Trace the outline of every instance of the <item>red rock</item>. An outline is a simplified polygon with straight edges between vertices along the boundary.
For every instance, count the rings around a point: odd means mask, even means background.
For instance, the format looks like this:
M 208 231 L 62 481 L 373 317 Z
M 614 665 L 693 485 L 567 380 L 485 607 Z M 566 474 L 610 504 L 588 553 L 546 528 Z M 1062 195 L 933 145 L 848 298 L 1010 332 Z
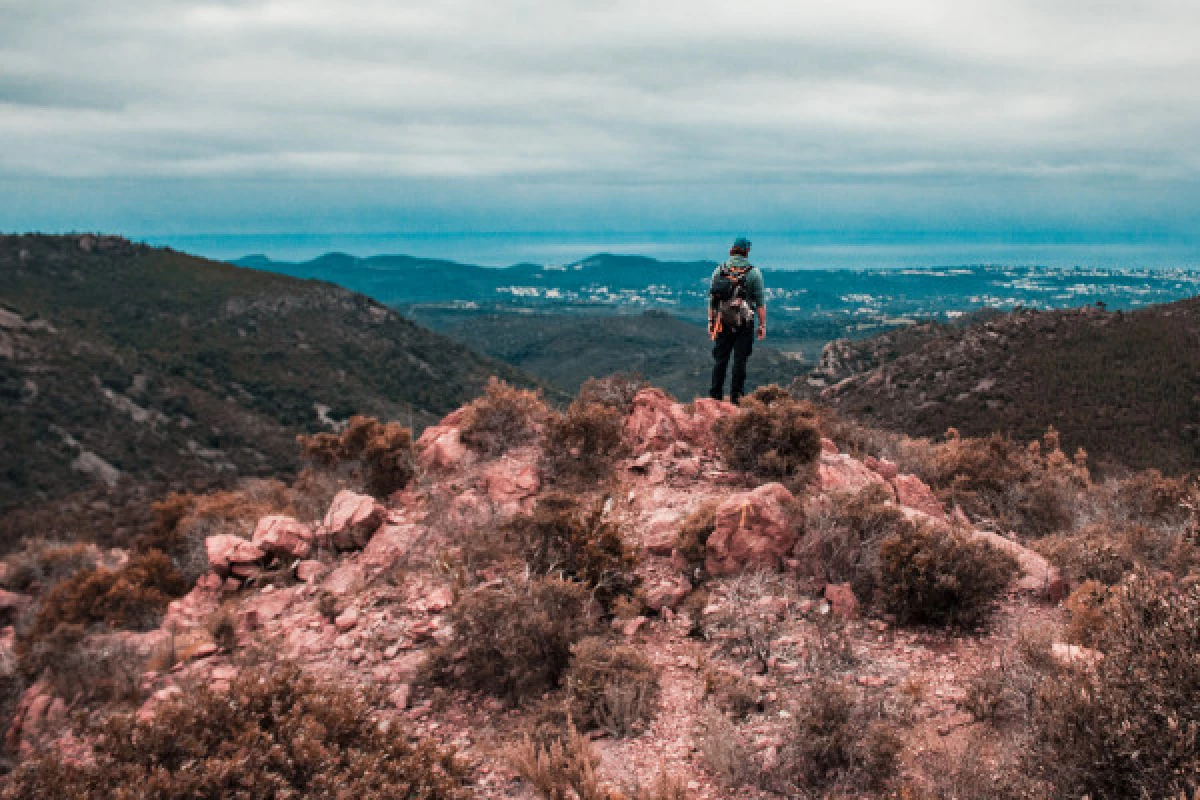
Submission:
M 402 683 L 395 688 L 391 694 L 391 701 L 395 708 L 399 710 L 404 710 L 408 708 L 411 698 L 411 686 L 406 683 Z
M 898 473 L 897 465 L 890 461 L 877 459 L 872 456 L 868 456 L 863 459 L 864 466 L 878 474 L 886 480 L 892 481 L 897 477 Z
M 296 569 L 296 576 L 298 580 L 307 583 L 313 583 L 326 573 L 326 567 L 320 562 L 313 560 L 305 560 L 298 563 Z
M 678 577 L 672 580 L 662 580 L 647 590 L 645 597 L 646 606 L 653 611 L 660 612 L 664 609 L 674 609 L 692 589 L 690 581 L 683 577 Z
M 234 566 L 239 565 L 255 564 L 265 558 L 265 553 L 251 542 L 235 535 L 227 534 L 219 534 L 205 538 L 206 551 L 209 562 L 214 571 L 221 575 L 226 576 L 232 571 Z
M 216 654 L 219 649 L 215 643 L 211 642 L 207 642 L 198 646 L 191 651 L 190 656 L 192 660 L 201 660 L 207 658 Z
M 359 613 L 356 608 L 352 607 L 341 613 L 335 620 L 335 625 L 338 631 L 344 633 L 356 627 L 359 621 Z
M 1051 647 L 1051 654 L 1055 661 L 1064 667 L 1075 666 L 1091 667 L 1104 658 L 1104 654 L 1096 650 L 1076 645 L 1059 642 L 1054 642 Z
M 416 444 L 418 464 L 425 470 L 431 471 L 460 469 L 472 459 L 473 454 L 461 440 L 459 427 L 452 425 L 438 425 L 426 429 Z
M 634 637 L 641 629 L 648 620 L 646 616 L 639 616 L 626 620 L 622 623 L 621 628 L 623 635 L 630 638 Z
M 649 554 L 657 556 L 670 556 L 673 552 L 681 519 L 680 513 L 676 510 L 668 508 L 653 510 L 646 519 L 642 542 L 644 548 Z
M 921 511 L 938 520 L 945 520 L 946 516 L 943 506 L 934 494 L 930 487 L 914 475 L 904 474 L 895 476 L 890 480 L 895 491 L 898 504 Z
M 997 533 L 987 531 L 977 530 L 972 533 L 974 537 L 1010 554 L 1016 558 L 1022 573 L 1015 584 L 1018 590 L 1041 597 L 1051 602 L 1059 602 L 1067 594 L 1067 585 L 1059 570 L 1048 562 L 1043 556 Z
M 819 487 L 821 492 L 856 492 L 870 485 L 890 486 L 882 476 L 866 467 L 863 463 L 847 455 L 823 453 L 819 460 L 818 469 Z
M 202 591 L 213 592 L 220 592 L 223 582 L 222 577 L 214 572 L 210 572 L 203 575 L 197 580 L 195 588 Z
M 383 506 L 371 497 L 343 489 L 336 494 L 326 515 L 319 535 L 330 545 L 340 550 L 361 549 L 384 522 L 386 511 Z
M 695 400 L 689 408 L 675 402 L 662 390 L 655 388 L 648 388 L 640 391 L 634 398 L 629 416 L 626 421 L 626 431 L 634 446 L 634 451 L 639 454 L 651 451 L 677 450 L 676 443 L 681 442 L 703 448 L 710 448 L 713 443 L 712 425 L 720 418 L 736 412 L 736 406 L 707 398 Z
M 822 455 L 839 455 L 839 450 L 836 444 L 829 438 L 822 437 L 820 442 Z
M 291 517 L 282 515 L 270 515 L 260 519 L 252 536 L 252 543 L 266 553 L 288 559 L 302 559 L 307 557 L 312 549 L 314 534 L 311 526 L 300 522 Z
M 262 567 L 251 564 L 235 564 L 231 569 L 233 576 L 246 581 L 258 580 L 262 573 Z
M 738 493 L 725 500 L 717 509 L 715 530 L 708 540 L 706 551 L 706 569 L 711 575 L 720 576 L 757 568 L 777 569 L 796 544 L 797 532 L 791 516 L 792 494 L 780 483 L 769 483 L 749 492 Z
M 824 591 L 824 597 L 829 603 L 833 614 L 843 618 L 854 618 L 858 616 L 860 608 L 858 599 L 848 583 L 826 584 Z
M 454 593 L 452 589 L 444 587 L 439 587 L 430 592 L 423 600 L 422 604 L 425 610 L 432 613 L 438 613 L 453 605 L 454 601 Z
M 501 458 L 486 468 L 482 476 L 488 498 L 504 508 L 513 509 L 519 508 L 523 501 L 536 495 L 541 485 L 540 474 L 536 464 L 509 458 Z
M 7 615 L 17 614 L 24 610 L 32 602 L 30 597 L 22 594 L 0 589 L 0 616 Z

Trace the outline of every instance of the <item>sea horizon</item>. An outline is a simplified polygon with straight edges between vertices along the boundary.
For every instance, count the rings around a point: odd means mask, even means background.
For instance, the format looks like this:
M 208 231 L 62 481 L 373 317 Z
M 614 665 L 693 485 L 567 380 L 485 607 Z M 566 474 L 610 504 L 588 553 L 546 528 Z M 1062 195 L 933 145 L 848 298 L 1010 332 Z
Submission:
M 503 267 L 521 263 L 552 265 L 571 263 L 599 253 L 645 256 L 666 261 L 720 261 L 731 238 L 739 233 L 627 233 L 601 232 L 545 233 L 457 232 L 449 233 L 198 233 L 133 237 L 156 246 L 165 246 L 212 259 L 231 261 L 258 254 L 276 261 L 303 262 L 334 251 L 358 257 L 397 255 L 442 259 L 490 267 Z M 797 234 L 748 232 L 754 243 L 751 260 L 765 267 L 781 269 L 890 269 L 977 266 L 1120 269 L 1200 269 L 1200 241 L 1060 241 L 1044 240 L 1010 241 L 979 235 L 962 236 Z

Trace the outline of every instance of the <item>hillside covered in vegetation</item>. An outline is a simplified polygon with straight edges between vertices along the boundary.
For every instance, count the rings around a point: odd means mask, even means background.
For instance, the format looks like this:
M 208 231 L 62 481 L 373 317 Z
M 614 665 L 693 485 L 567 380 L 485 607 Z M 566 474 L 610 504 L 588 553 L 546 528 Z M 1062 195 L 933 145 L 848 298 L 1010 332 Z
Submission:
M 966 326 L 925 324 L 859 341 L 840 340 L 827 346 L 820 365 L 800 390 L 846 414 L 914 435 L 939 436 L 952 427 L 969 436 L 999 432 L 1028 442 L 1053 425 L 1066 448 L 1084 448 L 1097 462 L 1181 472 L 1200 468 L 1200 298 L 1126 312 L 1111 312 L 1095 307 L 1069 311 L 994 313 Z
M 704 329 L 660 310 L 634 314 L 569 314 L 502 312 L 478 313 L 415 308 L 410 311 L 414 319 L 489 356 L 510 363 L 567 392 L 575 392 L 586 380 L 620 372 L 635 372 L 684 401 L 707 395 L 712 366 L 711 343 Z M 771 340 L 756 343 L 749 369 L 749 385 L 785 384 L 805 372 L 805 365 L 770 346 Z
M 0 236 L 0 439 L 6 452 L 0 476 L 0 511 L 24 507 L 90 487 L 152 482 L 176 486 L 223 482 L 236 476 L 287 474 L 296 466 L 295 435 L 322 429 L 356 411 L 422 426 L 477 394 L 492 374 L 529 386 L 532 379 L 416 325 L 371 299 L 331 285 L 235 267 L 108 236 Z

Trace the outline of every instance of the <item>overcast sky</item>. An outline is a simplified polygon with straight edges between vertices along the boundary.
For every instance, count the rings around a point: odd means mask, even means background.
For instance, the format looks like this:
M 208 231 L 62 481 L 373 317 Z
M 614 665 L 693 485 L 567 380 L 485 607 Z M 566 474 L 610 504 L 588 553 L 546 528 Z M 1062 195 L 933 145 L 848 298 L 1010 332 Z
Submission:
M 105 229 L 136 235 L 190 232 L 340 230 L 703 230 L 732 225 L 762 230 L 924 231 L 1079 236 L 1196 236 L 1200 207 L 1200 6 L 1196 0 L 876 0 L 685 2 L 430 0 L 215 0 L 0 0 L 0 229 Z

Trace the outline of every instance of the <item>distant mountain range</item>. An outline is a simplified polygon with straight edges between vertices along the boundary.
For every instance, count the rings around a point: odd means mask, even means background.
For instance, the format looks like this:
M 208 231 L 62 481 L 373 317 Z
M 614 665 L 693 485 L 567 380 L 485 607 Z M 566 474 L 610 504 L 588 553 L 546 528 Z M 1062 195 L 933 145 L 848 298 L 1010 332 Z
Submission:
M 223 481 L 238 475 L 285 475 L 297 466 L 295 434 L 327 428 L 327 421 L 359 412 L 423 425 L 474 397 L 493 373 L 525 386 L 536 382 L 528 375 L 415 324 L 379 302 L 328 283 L 302 280 L 134 244 L 112 236 L 0 236 L 0 439 L 6 451 L 0 476 L 0 511 L 57 497 L 83 488 L 129 480 L 179 487 Z

